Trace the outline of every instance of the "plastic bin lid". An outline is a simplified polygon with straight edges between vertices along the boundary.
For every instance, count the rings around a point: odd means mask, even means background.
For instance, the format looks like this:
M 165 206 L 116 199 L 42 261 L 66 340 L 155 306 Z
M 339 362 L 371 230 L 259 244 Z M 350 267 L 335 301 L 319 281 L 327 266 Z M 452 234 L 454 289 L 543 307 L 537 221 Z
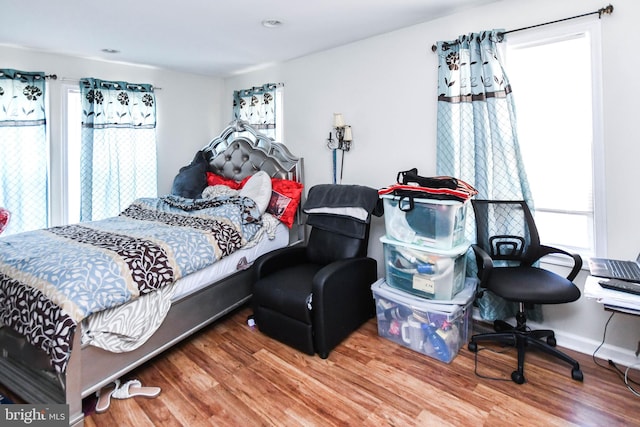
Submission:
M 474 300 L 478 279 L 467 277 L 465 279 L 464 288 L 460 291 L 450 300 L 445 300 L 435 299 L 429 300 L 430 303 L 435 304 L 441 304 L 448 305 L 446 304 L 467 305 Z
M 387 284 L 383 277 L 370 286 L 374 294 L 403 305 L 421 311 L 439 313 L 447 315 L 456 315 L 462 308 L 470 303 L 473 299 L 476 282 L 465 283 L 465 289 L 456 295 L 453 300 L 431 300 L 412 295 L 399 289 L 394 288 Z
M 456 257 L 466 253 L 470 246 L 470 242 L 466 241 L 459 245 L 450 249 L 445 249 L 437 248 L 425 245 L 418 245 L 406 242 L 397 241 L 386 236 L 381 236 L 379 240 L 383 243 L 391 244 L 401 246 L 419 251 L 432 253 L 436 255 L 451 257 Z

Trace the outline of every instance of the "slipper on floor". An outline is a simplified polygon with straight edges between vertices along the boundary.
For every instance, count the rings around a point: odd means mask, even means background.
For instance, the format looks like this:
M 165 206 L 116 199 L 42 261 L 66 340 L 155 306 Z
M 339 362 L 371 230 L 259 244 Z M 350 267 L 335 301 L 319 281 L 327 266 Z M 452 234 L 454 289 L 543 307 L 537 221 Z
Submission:
M 95 409 L 97 413 L 101 413 L 106 411 L 109 407 L 111 398 L 118 389 L 120 385 L 120 381 L 116 379 L 113 383 L 106 386 L 97 391 L 96 394 L 97 400 Z
M 161 391 L 160 387 L 148 387 L 142 386 L 140 381 L 135 379 L 126 382 L 116 390 L 112 394 L 113 397 L 119 399 L 126 399 L 132 397 L 139 396 L 151 398 L 155 398 L 159 395 Z

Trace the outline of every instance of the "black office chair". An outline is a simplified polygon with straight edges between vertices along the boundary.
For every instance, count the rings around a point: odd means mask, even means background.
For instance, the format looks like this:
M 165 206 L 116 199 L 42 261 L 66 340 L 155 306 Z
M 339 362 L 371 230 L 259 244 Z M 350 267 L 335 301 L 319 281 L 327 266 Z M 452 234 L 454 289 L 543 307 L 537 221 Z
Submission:
M 360 186 L 322 185 L 311 188 L 305 206 L 305 212 L 312 210 L 316 213 L 308 215 L 307 224 L 312 226 L 305 246 L 287 247 L 259 257 L 253 264 L 255 275 L 252 302 L 254 319 L 259 330 L 269 336 L 310 355 L 318 353 L 321 358 L 327 358 L 330 351 L 375 314 L 375 306 L 370 287 L 377 280 L 377 261 L 367 256 L 370 222 L 370 213 L 378 212 L 379 200 L 376 190 Z M 359 199 L 364 202 L 361 207 L 368 212 L 366 219 L 357 220 L 351 217 L 337 214 L 335 209 L 355 202 Z M 330 213 L 322 212 L 322 206 L 328 206 Z
M 517 370 L 512 372 L 511 379 L 517 384 L 525 383 L 524 368 L 525 352 L 531 349 L 538 349 L 572 365 L 571 373 L 573 380 L 583 381 L 583 374 L 577 361 L 555 348 L 556 340 L 553 330 L 531 330 L 527 327 L 525 310 L 535 304 L 560 304 L 575 301 L 580 297 L 580 291 L 572 282 L 583 265 L 581 257 L 556 248 L 541 245 L 537 229 L 532 215 L 525 201 L 504 201 L 472 200 L 476 223 L 477 244 L 471 245 L 475 252 L 480 282 L 479 289 L 480 294 L 486 289 L 508 301 L 519 303 L 515 327 L 501 320 L 496 320 L 493 325 L 496 332 L 473 335 L 468 345 L 468 349 L 473 352 L 478 352 L 478 342 L 491 341 L 517 347 Z M 566 278 L 535 265 L 541 258 L 550 254 L 557 254 L 569 257 L 572 261 L 573 267 Z

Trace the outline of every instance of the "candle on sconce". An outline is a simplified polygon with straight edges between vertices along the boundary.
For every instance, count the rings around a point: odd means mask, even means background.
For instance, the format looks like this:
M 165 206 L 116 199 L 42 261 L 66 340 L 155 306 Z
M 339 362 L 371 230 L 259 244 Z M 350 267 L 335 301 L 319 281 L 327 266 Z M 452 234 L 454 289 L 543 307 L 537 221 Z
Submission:
M 341 128 L 345 126 L 345 122 L 342 114 L 340 113 L 334 113 L 334 127 L 337 128 Z
M 343 140 L 345 141 L 349 141 L 349 142 L 353 140 L 351 126 L 346 126 L 344 132 Z

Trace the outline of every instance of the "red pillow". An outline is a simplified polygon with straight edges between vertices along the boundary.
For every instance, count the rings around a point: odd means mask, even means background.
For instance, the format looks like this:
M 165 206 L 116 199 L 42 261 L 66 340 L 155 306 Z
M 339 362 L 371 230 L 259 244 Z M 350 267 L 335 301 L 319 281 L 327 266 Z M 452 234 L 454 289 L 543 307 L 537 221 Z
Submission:
M 230 188 L 237 190 L 241 188 L 241 183 L 238 182 L 232 179 L 229 179 L 211 172 L 207 172 L 207 186 L 220 185 L 224 185 Z
M 272 178 L 272 195 L 266 211 L 274 216 L 290 228 L 292 227 L 298 205 L 300 201 L 303 188 L 302 184 L 294 181 L 276 178 Z
M 10 217 L 10 211 L 4 208 L 0 208 L 0 233 L 2 233 L 7 225 L 9 221 Z

